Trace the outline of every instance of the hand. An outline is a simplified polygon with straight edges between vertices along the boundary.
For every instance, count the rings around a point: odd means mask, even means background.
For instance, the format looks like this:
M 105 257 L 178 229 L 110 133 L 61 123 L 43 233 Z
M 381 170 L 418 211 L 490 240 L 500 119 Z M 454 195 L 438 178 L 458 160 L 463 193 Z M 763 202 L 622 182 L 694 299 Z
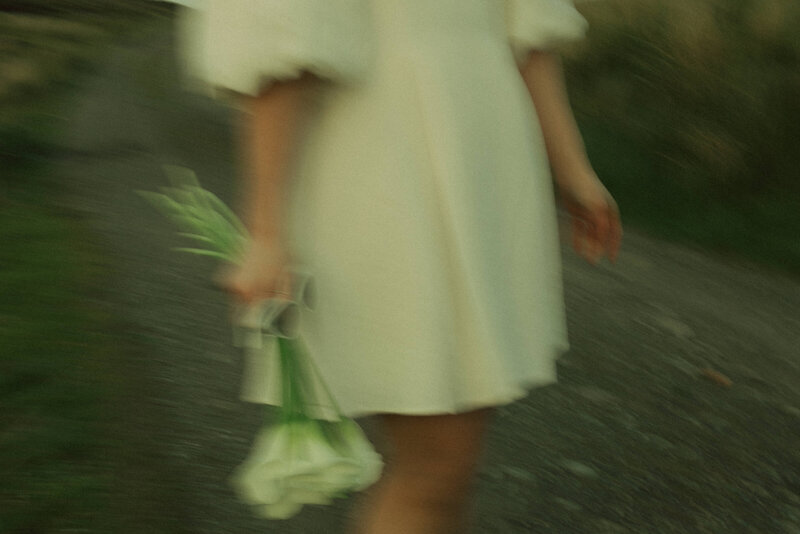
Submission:
M 562 203 L 571 216 L 571 228 L 573 247 L 577 253 L 594 265 L 605 254 L 612 262 L 616 260 L 622 238 L 622 228 L 618 208 L 613 198 L 592 170 L 588 170 L 570 175 L 568 179 L 557 181 Z
M 240 304 L 250 304 L 267 299 L 289 299 L 291 295 L 292 284 L 291 275 L 289 270 L 290 258 L 287 249 L 280 241 L 268 242 L 252 240 L 249 244 L 241 264 L 230 269 L 223 271 L 218 278 L 220 285 L 237 299 Z

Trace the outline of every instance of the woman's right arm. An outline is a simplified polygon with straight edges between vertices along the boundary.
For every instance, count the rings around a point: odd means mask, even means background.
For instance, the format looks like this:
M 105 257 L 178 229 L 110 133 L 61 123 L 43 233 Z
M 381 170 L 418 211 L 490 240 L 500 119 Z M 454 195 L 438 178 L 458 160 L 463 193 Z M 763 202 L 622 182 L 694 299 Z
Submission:
M 284 238 L 285 209 L 287 185 L 293 153 L 301 136 L 307 92 L 315 82 L 313 75 L 305 75 L 298 79 L 274 83 L 257 96 L 245 96 L 243 103 L 244 111 L 239 133 L 242 164 L 244 201 L 244 221 L 252 237 L 241 265 L 223 275 L 222 285 L 242 302 L 250 302 L 290 292 L 290 282 L 286 277 L 286 268 L 291 260 Z

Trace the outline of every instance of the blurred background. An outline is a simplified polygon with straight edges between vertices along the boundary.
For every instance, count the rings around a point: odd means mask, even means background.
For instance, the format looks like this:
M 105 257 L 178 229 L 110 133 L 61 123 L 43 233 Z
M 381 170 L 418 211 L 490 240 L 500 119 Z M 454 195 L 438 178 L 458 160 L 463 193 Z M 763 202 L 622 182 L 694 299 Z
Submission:
M 628 222 L 671 239 L 693 242 L 712 249 L 733 253 L 797 273 L 800 266 L 800 170 L 799 166 L 800 118 L 800 4 L 792 0 L 692 0 L 650 1 L 610 0 L 581 4 L 591 23 L 590 37 L 568 55 L 573 103 L 581 122 L 594 164 L 618 199 Z
M 125 63 L 118 51 L 149 41 L 154 28 L 169 28 L 175 12 L 171 5 L 141 0 L 0 0 L 0 474 L 0 533 L 122 532 L 116 518 L 129 506 L 119 498 L 120 466 L 137 456 L 119 443 L 135 444 L 147 427 L 130 427 L 130 414 L 141 408 L 129 399 L 131 384 L 122 357 L 136 341 L 107 296 L 118 289 L 120 262 L 86 216 L 92 209 L 105 210 L 101 194 L 95 201 L 90 193 L 104 187 L 102 177 L 83 184 L 81 174 L 61 172 L 63 161 L 85 162 L 98 156 L 86 147 L 106 143 L 100 158 L 147 153 L 152 147 L 125 141 L 130 129 L 146 127 L 126 122 L 118 107 L 91 110 L 93 119 L 81 122 L 89 79 Z M 797 280 L 800 267 L 800 1 L 787 0 L 606 0 L 580 4 L 591 26 L 588 39 L 564 51 L 572 101 L 596 170 L 618 201 L 627 226 L 649 236 L 696 249 L 758 271 Z M 195 140 L 173 134 L 190 132 L 197 99 L 177 96 L 175 72 L 168 72 L 171 43 L 157 41 L 151 54 L 137 60 L 133 79 L 141 81 L 142 107 L 157 115 L 151 141 L 171 137 L 160 156 L 180 163 Z M 150 457 L 142 485 L 158 489 L 163 458 Z M 222 532 L 228 530 L 167 525 L 155 532 Z M 111 82 L 99 89 L 127 95 L 130 89 Z M 114 215 L 120 226 L 141 224 L 123 215 Z M 797 471 L 786 495 L 800 493 Z M 237 445 L 243 451 L 251 431 L 243 429 Z M 796 463 L 797 442 L 785 442 Z M 688 530 L 683 532 L 746 532 L 741 530 Z M 747 532 L 794 532 L 764 528 Z M 233 386 L 221 395 L 236 399 Z M 178 488 L 181 482 L 177 474 L 169 483 Z M 186 308 L 188 302 L 177 299 L 173 304 Z M 214 151 L 198 156 L 214 160 Z M 212 460 L 231 465 L 228 457 Z M 221 111 L 214 120 L 228 121 Z M 161 503 L 165 510 L 180 503 Z M 171 272 L 174 281 L 187 278 Z M 628 532 L 610 529 L 591 532 Z

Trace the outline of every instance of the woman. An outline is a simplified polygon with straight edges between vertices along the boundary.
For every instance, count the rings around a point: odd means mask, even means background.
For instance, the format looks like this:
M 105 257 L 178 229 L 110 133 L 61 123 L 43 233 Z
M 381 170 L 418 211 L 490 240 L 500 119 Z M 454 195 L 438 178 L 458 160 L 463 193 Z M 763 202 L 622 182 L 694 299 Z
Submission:
M 247 220 L 252 239 L 242 266 L 225 277 L 226 288 L 243 303 L 290 294 L 289 265 L 299 262 L 316 276 L 317 306 L 302 322 L 309 348 L 346 415 L 380 414 L 391 448 L 384 476 L 367 497 L 354 529 L 365 534 L 462 532 L 465 506 L 491 408 L 522 398 L 531 387 L 555 382 L 555 359 L 567 347 L 551 172 L 565 207 L 572 216 L 572 241 L 577 252 L 592 262 L 616 256 L 622 231 L 616 205 L 591 168 L 566 98 L 560 61 L 550 48 L 584 34 L 585 21 L 567 0 L 213 0 L 194 14 L 188 45 L 195 74 L 204 84 L 235 91 L 243 108 L 242 148 Z

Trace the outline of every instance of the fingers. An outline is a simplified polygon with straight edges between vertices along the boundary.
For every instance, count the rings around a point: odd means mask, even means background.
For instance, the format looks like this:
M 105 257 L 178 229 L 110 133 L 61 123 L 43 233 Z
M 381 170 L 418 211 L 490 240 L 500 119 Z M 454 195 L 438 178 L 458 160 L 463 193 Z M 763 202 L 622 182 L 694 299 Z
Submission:
M 595 250 L 594 241 L 592 234 L 591 225 L 585 219 L 574 217 L 572 223 L 572 235 L 573 247 L 577 254 L 591 263 L 596 263 L 598 254 Z
M 260 285 L 251 283 L 242 277 L 233 277 L 231 281 L 225 288 L 232 297 L 230 305 L 230 319 L 235 324 L 241 324 L 243 320 L 248 321 L 247 314 L 253 312 L 255 306 L 260 302 L 268 300 L 290 300 L 291 296 L 288 284 L 289 277 L 282 277 L 282 280 L 271 285 Z
M 289 269 L 278 267 L 264 270 L 252 269 L 246 265 L 235 269 L 224 271 L 216 278 L 219 286 L 230 294 L 238 304 L 250 304 L 261 300 L 272 299 L 291 300 L 293 282 L 291 273 Z
M 273 298 L 277 298 L 285 300 L 290 300 L 292 295 L 293 281 L 293 277 L 291 271 L 285 267 L 280 273 L 274 284 L 273 291 Z
M 573 213 L 572 230 L 572 240 L 575 251 L 582 257 L 593 264 L 597 263 L 602 256 L 606 255 L 612 263 L 616 260 L 621 243 L 622 229 L 618 209 L 609 194 L 605 203 L 594 206 L 586 207 L 579 213 Z

